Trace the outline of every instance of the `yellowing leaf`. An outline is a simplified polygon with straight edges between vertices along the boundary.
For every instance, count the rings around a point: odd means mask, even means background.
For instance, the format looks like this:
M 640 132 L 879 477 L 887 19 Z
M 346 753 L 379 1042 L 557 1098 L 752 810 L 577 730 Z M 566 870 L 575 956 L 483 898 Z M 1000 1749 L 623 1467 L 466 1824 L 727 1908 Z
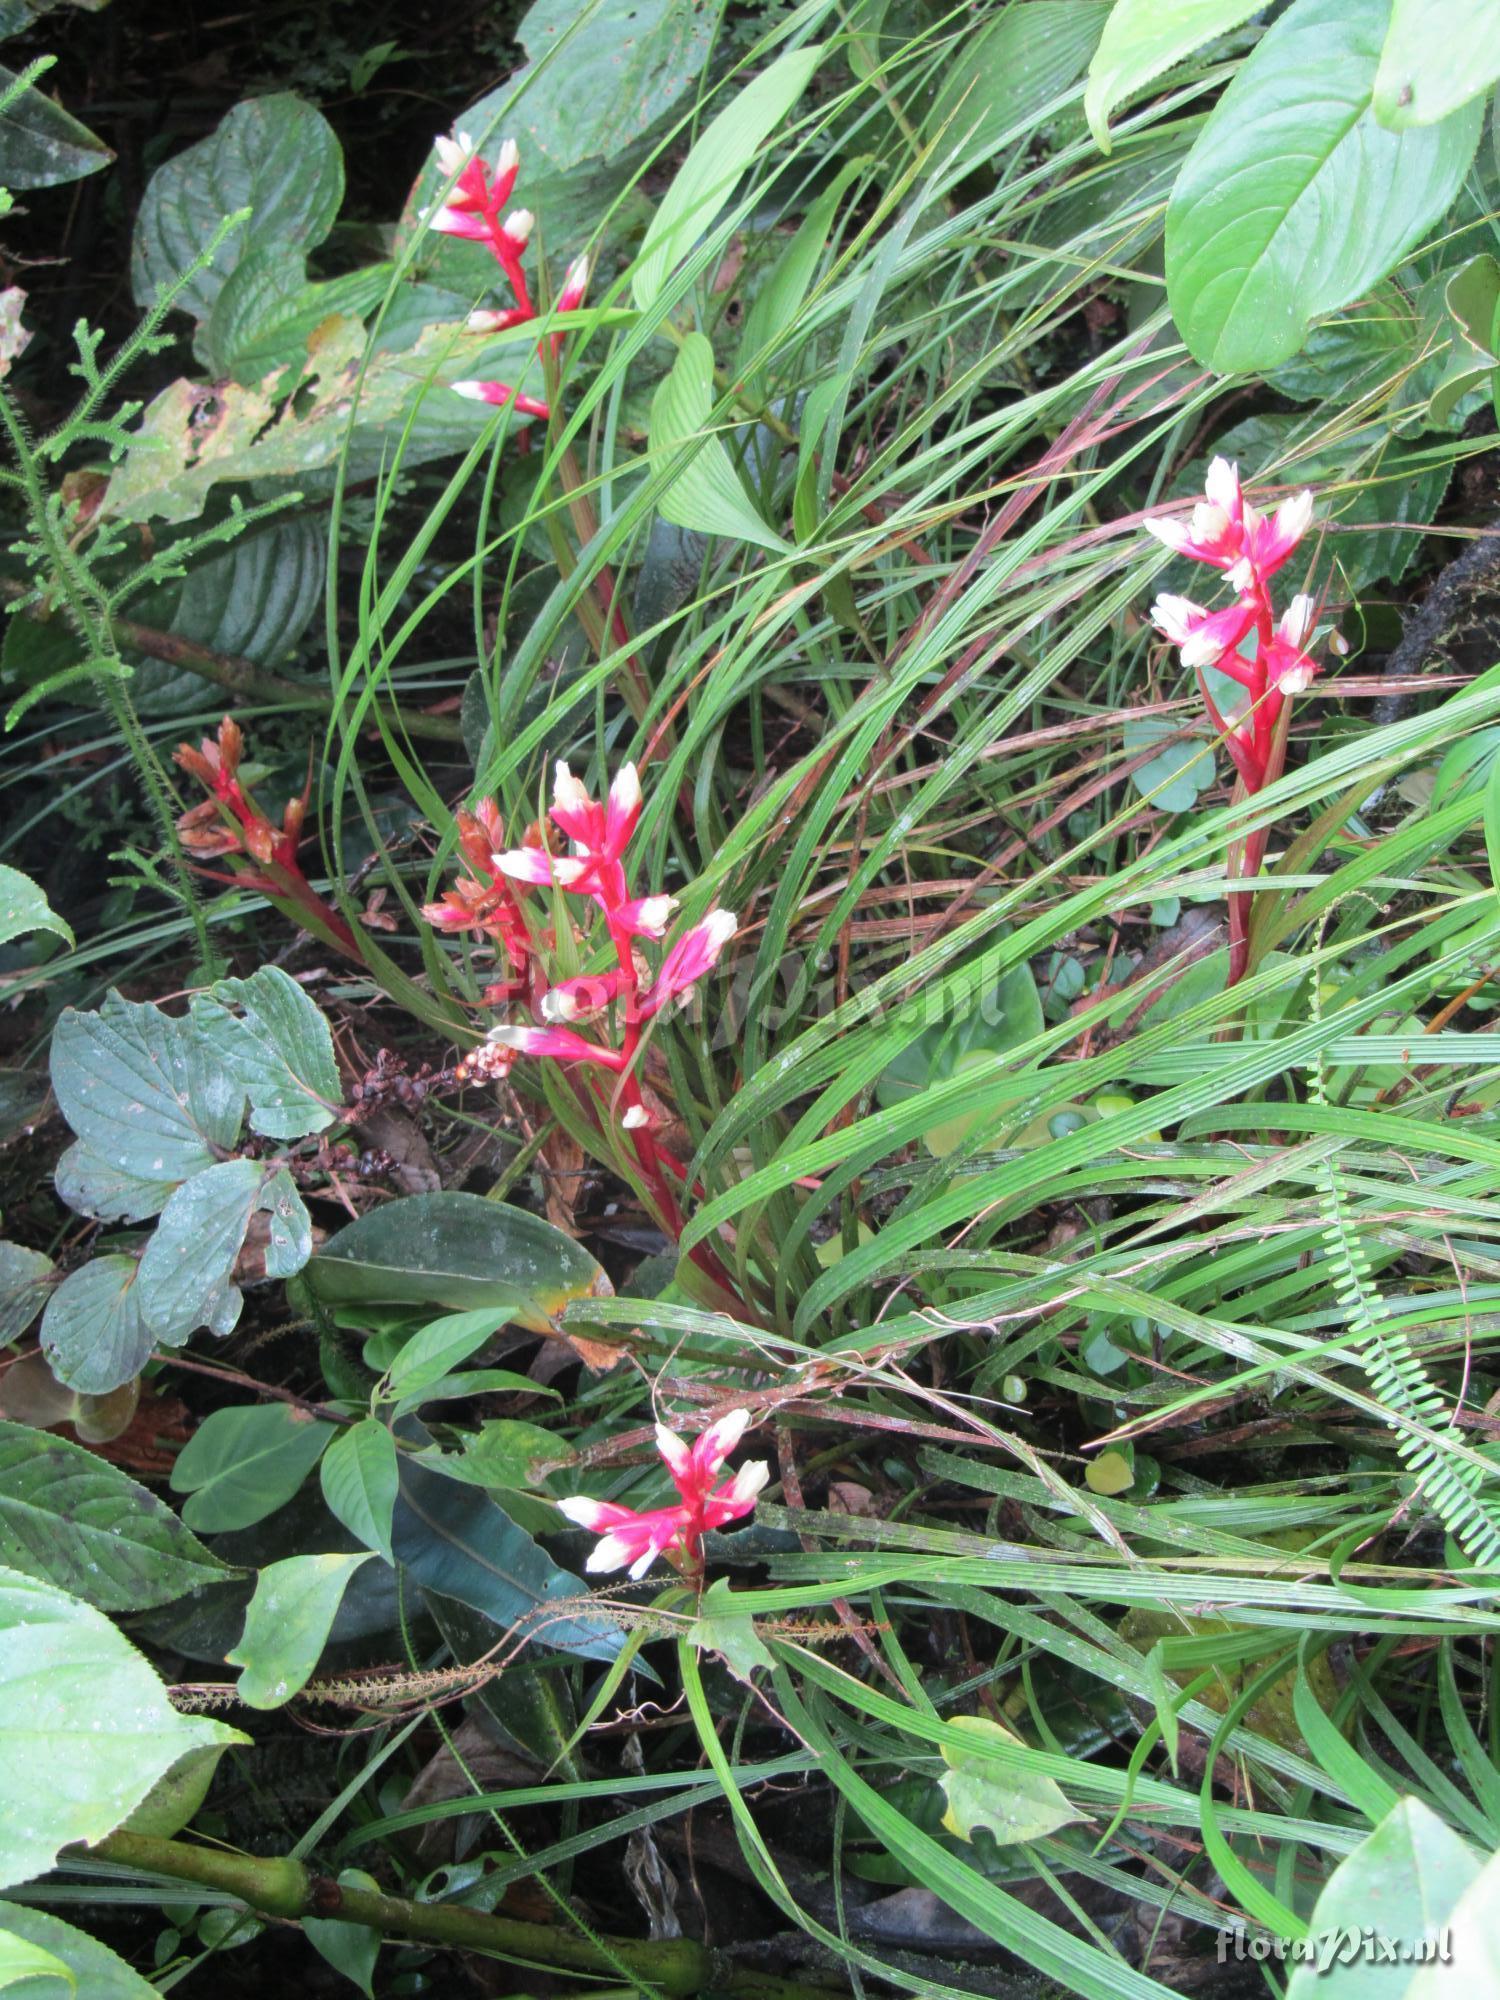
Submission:
M 1134 1481 L 1134 1470 L 1124 1453 L 1117 1451 L 1106 1451 L 1088 1464 L 1085 1474 L 1085 1482 L 1090 1491 L 1103 1496 L 1112 1496 L 1126 1492 Z
M 984 1826 L 1001 1845 L 1037 1840 L 1081 1818 L 1054 1780 L 1044 1775 L 1002 1766 L 991 1754 L 972 1754 L 944 1746 L 942 1755 L 949 1768 L 939 1781 L 948 1802 L 941 1825 L 964 1841 L 972 1841 L 975 1827 Z M 982 1716 L 953 1717 L 954 1723 L 992 1752 L 997 1745 L 1023 1746 L 1021 1739 L 1002 1726 Z

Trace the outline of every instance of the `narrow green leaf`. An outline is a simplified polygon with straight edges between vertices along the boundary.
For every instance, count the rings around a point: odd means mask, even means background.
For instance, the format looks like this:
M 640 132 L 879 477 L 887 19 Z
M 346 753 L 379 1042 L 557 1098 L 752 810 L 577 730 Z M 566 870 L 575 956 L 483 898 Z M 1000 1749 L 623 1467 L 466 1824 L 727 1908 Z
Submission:
M 971 167 L 992 158 L 1021 134 L 1084 73 L 1109 13 L 1107 0 L 1028 0 L 1028 4 L 999 9 L 991 20 L 983 20 L 944 70 L 940 87 L 923 123 L 923 137 L 934 143 L 944 167 Z
M 241 1701 L 258 1709 L 279 1707 L 301 1690 L 316 1667 L 346 1589 L 355 1572 L 372 1558 L 370 1553 L 293 1556 L 262 1569 L 246 1615 L 244 1633 L 238 1645 L 225 1656 L 228 1663 L 243 1668 L 236 1688 Z
M 822 45 L 813 44 L 783 53 L 741 90 L 705 129 L 676 174 L 647 231 L 631 278 L 635 304 L 644 309 L 656 302 L 672 269 L 711 225 L 729 199 L 736 182 L 754 160 L 770 134 L 806 88 L 823 54 Z
M 1209 41 L 1233 29 L 1258 11 L 1257 0 L 1115 0 L 1089 68 L 1083 107 L 1092 133 L 1103 150 L 1110 149 L 1108 121 L 1115 108 Z

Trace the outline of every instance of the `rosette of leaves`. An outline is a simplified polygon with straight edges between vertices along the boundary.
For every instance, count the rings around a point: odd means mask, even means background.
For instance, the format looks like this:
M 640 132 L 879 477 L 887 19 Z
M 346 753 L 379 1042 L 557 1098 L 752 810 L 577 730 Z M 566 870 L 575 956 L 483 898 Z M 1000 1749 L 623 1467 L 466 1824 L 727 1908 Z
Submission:
M 312 1254 L 312 1227 L 292 1170 L 305 1142 L 336 1121 L 342 1096 L 329 1027 L 311 998 L 281 969 L 265 966 L 249 978 L 221 981 L 179 1018 L 112 993 L 96 1012 L 64 1011 L 53 1036 L 50 1076 L 60 1107 L 77 1137 L 56 1168 L 57 1191 L 73 1210 L 104 1223 L 156 1223 L 149 1235 L 120 1236 L 62 1280 L 47 1302 L 40 1337 L 50 1365 L 60 1382 L 91 1395 L 104 1393 L 136 1377 L 155 1346 L 180 1346 L 200 1326 L 222 1337 L 235 1328 L 243 1302 L 234 1272 L 253 1225 L 267 1278 L 289 1278 Z

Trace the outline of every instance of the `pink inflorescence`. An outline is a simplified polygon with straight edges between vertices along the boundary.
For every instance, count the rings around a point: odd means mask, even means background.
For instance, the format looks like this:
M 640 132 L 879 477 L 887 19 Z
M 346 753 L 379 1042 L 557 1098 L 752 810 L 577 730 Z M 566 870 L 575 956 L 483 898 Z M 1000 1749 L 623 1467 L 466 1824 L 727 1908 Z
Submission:
M 1211 612 L 1186 597 L 1162 594 L 1150 613 L 1158 630 L 1179 648 L 1183 662 L 1197 673 L 1203 701 L 1249 793 L 1259 792 L 1267 781 L 1273 743 L 1285 696 L 1307 689 L 1317 669 L 1303 649 L 1315 621 L 1314 600 L 1299 593 L 1278 620 L 1269 583 L 1306 532 L 1312 518 L 1312 494 L 1306 491 L 1282 502 L 1272 517 L 1265 516 L 1244 498 L 1237 467 L 1220 456 L 1211 462 L 1205 484 L 1205 499 L 1195 506 L 1188 522 L 1169 516 L 1145 521 L 1145 529 L 1174 552 L 1222 572 L 1237 594 L 1230 605 Z M 1245 688 L 1248 698 L 1244 714 L 1226 722 L 1209 692 L 1202 671 L 1212 665 Z M 1244 658 L 1238 648 L 1253 631 L 1258 641 L 1254 660 Z
M 585 1564 L 590 1572 L 607 1572 L 627 1568 L 632 1579 L 640 1579 L 661 1554 L 692 1572 L 702 1568 L 702 1535 L 752 1512 L 770 1473 L 765 1461 L 749 1461 L 730 1479 L 715 1489 L 716 1475 L 751 1423 L 749 1411 L 740 1407 L 715 1421 L 691 1445 L 662 1423 L 656 1426 L 657 1447 L 680 1497 L 676 1505 L 641 1513 L 621 1505 L 574 1495 L 557 1503 L 568 1519 L 602 1537 Z
M 635 765 L 622 766 L 603 801 L 595 801 L 565 762 L 558 762 L 550 818 L 571 851 L 555 854 L 535 831 L 522 846 L 506 848 L 496 807 L 458 815 L 460 844 L 471 871 L 422 913 L 438 929 L 486 933 L 504 951 L 514 976 L 485 993 L 493 1001 L 529 999 L 534 1019 L 526 1023 L 508 1022 L 491 1029 L 486 1050 L 465 1057 L 465 1070 L 475 1075 L 501 1076 L 517 1055 L 579 1066 L 609 1079 L 599 1110 L 626 1135 L 664 1223 L 675 1231 L 682 1220 L 668 1175 L 681 1178 L 682 1166 L 653 1137 L 654 1118 L 643 1097 L 638 1073 L 641 1036 L 648 1023 L 711 972 L 737 927 L 733 913 L 715 908 L 673 942 L 653 975 L 637 954 L 637 941 L 663 938 L 678 904 L 668 895 L 633 896 L 624 857 L 644 805 Z M 537 929 L 526 914 L 525 899 L 545 887 L 561 891 L 599 910 L 614 964 L 549 985 L 536 951 Z M 616 1033 L 597 1025 L 586 1035 L 572 1023 L 601 1021 L 612 1013 Z
M 440 137 L 433 143 L 438 165 L 451 182 L 445 201 L 427 216 L 428 225 L 436 231 L 485 245 L 494 254 L 515 302 L 506 308 L 476 310 L 468 316 L 469 331 L 495 334 L 537 318 L 522 262 L 536 218 L 526 208 L 505 212 L 519 173 L 519 152 L 513 140 L 503 141 L 492 171 L 462 131 L 453 138 Z M 451 384 L 456 394 L 497 407 L 512 403 L 519 414 L 545 420 L 550 415 L 548 404 L 497 380 L 468 379 Z M 588 259 L 579 257 L 569 269 L 555 304 L 558 312 L 577 310 L 585 295 L 589 274 Z M 556 355 L 563 335 L 554 333 L 551 345 Z

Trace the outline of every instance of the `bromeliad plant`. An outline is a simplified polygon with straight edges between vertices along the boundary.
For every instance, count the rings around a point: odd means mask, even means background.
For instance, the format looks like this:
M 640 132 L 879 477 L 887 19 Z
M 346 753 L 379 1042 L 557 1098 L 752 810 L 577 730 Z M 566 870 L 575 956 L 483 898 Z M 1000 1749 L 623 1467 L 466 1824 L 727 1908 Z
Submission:
M 1205 499 L 1195 505 L 1189 523 L 1170 516 L 1146 520 L 1145 529 L 1174 553 L 1221 572 L 1236 594 L 1231 604 L 1212 612 L 1183 595 L 1161 594 L 1150 612 L 1157 629 L 1177 647 L 1184 665 L 1194 670 L 1207 716 L 1226 744 L 1244 797 L 1253 798 L 1282 773 L 1292 696 L 1307 689 L 1318 669 L 1303 647 L 1315 625 L 1317 608 L 1311 595 L 1297 593 L 1278 620 L 1270 584 L 1308 529 L 1312 518 L 1312 494 L 1306 490 L 1282 502 L 1269 519 L 1245 498 L 1236 464 L 1215 456 L 1205 479 Z M 1248 969 L 1249 935 L 1248 898 L 1232 891 L 1229 897 L 1230 983 L 1238 982 Z M 1232 846 L 1230 880 L 1256 874 L 1263 857 L 1269 830 L 1262 827 Z M 1204 671 L 1211 666 L 1239 685 L 1246 698 L 1226 717 L 1212 695 Z M 1248 656 L 1240 650 L 1248 639 L 1254 644 Z
M 624 857 L 644 804 L 637 769 L 627 762 L 616 775 L 603 802 L 595 801 L 563 760 L 558 762 L 550 818 L 572 852 L 555 853 L 543 828 L 532 828 L 521 846 L 505 849 L 499 809 L 491 802 L 458 816 L 459 842 L 472 871 L 422 913 L 432 927 L 449 933 L 476 932 L 490 939 L 509 966 L 511 975 L 485 988 L 485 1002 L 529 1007 L 532 1021 L 504 1021 L 491 1029 L 485 1047 L 467 1056 L 462 1070 L 471 1077 L 503 1078 L 519 1054 L 565 1066 L 601 1140 L 610 1133 L 624 1134 L 654 1219 L 674 1238 L 682 1232 L 685 1169 L 661 1139 L 662 1115 L 648 1103 L 641 1074 L 645 1038 L 653 1022 L 712 970 L 737 926 L 732 912 L 714 908 L 673 942 L 654 973 L 638 953 L 638 941 L 664 938 L 678 901 L 665 894 L 632 895 Z M 584 963 L 607 956 L 614 960 L 596 971 L 553 979 L 550 967 L 560 959 Z M 548 888 L 562 891 L 573 903 L 554 905 L 550 924 L 530 892 Z M 701 1245 L 697 1261 L 717 1283 L 729 1284 L 714 1253 Z M 565 939 L 556 928 L 573 908 L 588 919 L 591 905 L 603 920 L 572 924 Z M 574 1023 L 591 1023 L 591 1034 L 581 1033 Z

